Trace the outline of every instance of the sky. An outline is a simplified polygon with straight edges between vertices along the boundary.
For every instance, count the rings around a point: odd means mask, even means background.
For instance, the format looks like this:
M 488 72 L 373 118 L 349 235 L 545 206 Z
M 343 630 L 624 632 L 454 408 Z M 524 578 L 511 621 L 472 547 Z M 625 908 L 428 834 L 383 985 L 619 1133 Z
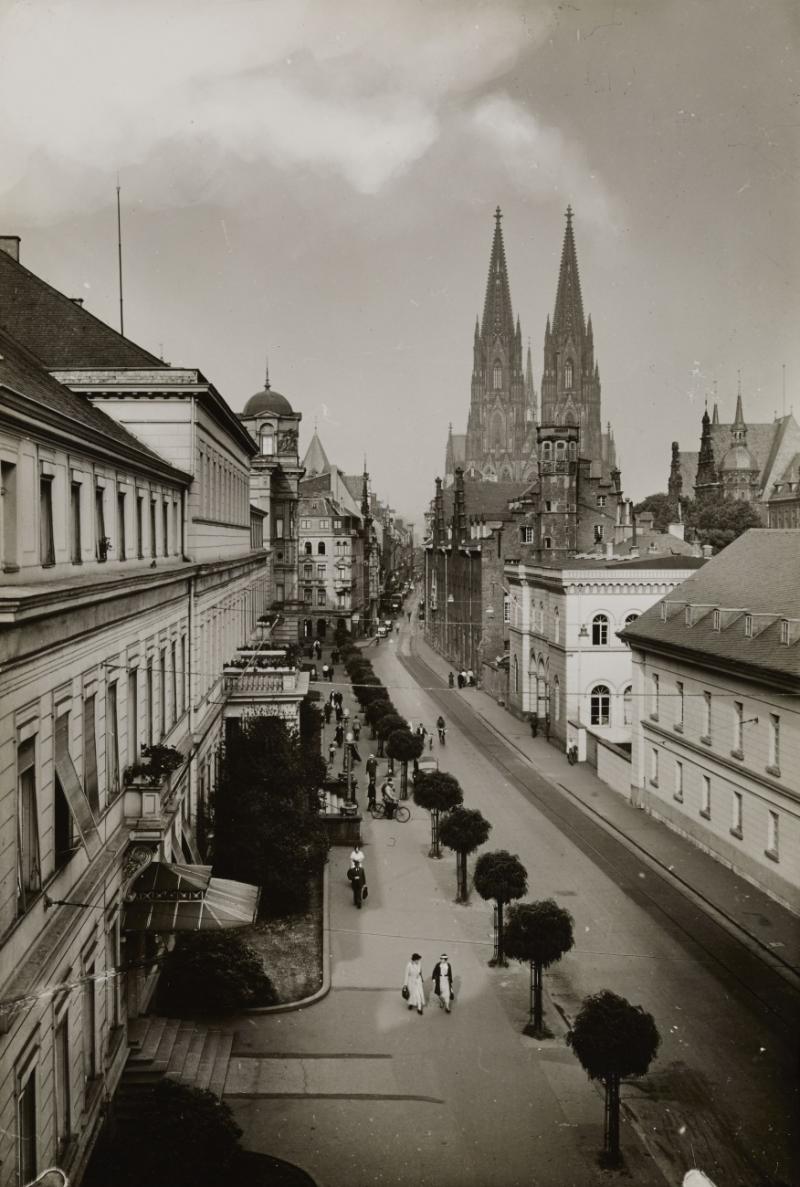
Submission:
M 592 315 L 605 418 L 613 423 L 625 492 L 635 498 L 666 488 L 671 440 L 696 450 L 704 401 L 718 396 L 721 419 L 732 420 L 740 374 L 746 420 L 770 421 L 785 408 L 800 417 L 798 7 L 794 0 L 591 0 L 559 4 L 490 0 L 0 0 L 0 234 L 20 234 L 23 264 L 118 327 L 116 184 L 121 186 L 126 334 L 175 365 L 199 367 L 237 412 L 263 384 L 267 356 L 271 384 L 302 414 L 301 451 L 316 426 L 329 457 L 348 473 L 368 465 L 375 492 L 418 526 L 443 467 L 448 425 L 464 433 L 469 406 L 474 320 L 483 305 L 495 206 L 501 206 L 512 301 L 532 350 L 535 385 L 541 385 L 543 329 L 554 304 L 566 205 L 572 204 L 585 312 Z

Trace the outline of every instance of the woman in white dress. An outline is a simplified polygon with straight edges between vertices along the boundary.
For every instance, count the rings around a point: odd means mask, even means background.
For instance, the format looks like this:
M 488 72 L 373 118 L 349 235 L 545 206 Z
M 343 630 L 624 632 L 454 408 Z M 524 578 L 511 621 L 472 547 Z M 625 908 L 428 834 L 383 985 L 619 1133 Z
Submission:
M 418 1014 L 422 1015 L 425 1004 L 423 977 L 421 962 L 421 954 L 413 953 L 406 967 L 404 985 L 409 990 L 408 1003 L 408 1009 L 417 1009 Z

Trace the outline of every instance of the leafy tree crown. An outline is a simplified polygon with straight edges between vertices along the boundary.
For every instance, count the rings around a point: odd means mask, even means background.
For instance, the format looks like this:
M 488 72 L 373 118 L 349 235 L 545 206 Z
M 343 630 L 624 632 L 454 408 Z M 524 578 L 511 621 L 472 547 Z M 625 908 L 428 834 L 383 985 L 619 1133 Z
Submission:
M 560 959 L 573 945 L 573 919 L 571 914 L 551 899 L 532 903 L 514 905 L 510 908 L 505 934 L 505 953 L 516 960 L 525 961 L 546 968 Z
M 463 854 L 470 854 L 487 841 L 492 826 L 477 809 L 467 809 L 463 807 L 454 807 L 440 823 L 440 840 L 447 848 Z
M 416 804 L 429 811 L 448 812 L 463 803 L 463 792 L 457 779 L 449 773 L 440 771 L 432 771 L 421 775 L 416 778 L 413 789 L 413 798 Z M 420 737 L 418 741 L 423 744 L 425 740 Z
M 401 762 L 408 762 L 420 757 L 424 746 L 424 739 L 416 734 L 412 734 L 407 726 L 403 729 L 399 729 L 391 732 L 388 738 L 387 749 L 388 756 Z
M 643 1075 L 648 1069 L 658 1050 L 660 1037 L 653 1017 L 640 1006 L 635 1006 L 607 989 L 585 999 L 567 1040 L 590 1078 L 604 1080 L 611 1076 L 623 1077 Z
M 499 850 L 483 854 L 477 860 L 474 875 L 474 886 L 483 899 L 493 899 L 499 903 L 505 903 L 523 897 L 527 891 L 527 872 L 517 856 L 503 850 Z

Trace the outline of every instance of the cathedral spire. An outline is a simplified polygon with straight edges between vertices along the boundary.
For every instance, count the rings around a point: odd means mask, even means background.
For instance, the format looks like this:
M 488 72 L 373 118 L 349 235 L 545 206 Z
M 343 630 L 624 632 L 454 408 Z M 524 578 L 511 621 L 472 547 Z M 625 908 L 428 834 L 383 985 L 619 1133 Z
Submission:
M 585 327 L 579 274 L 572 223 L 573 213 L 571 206 L 567 206 L 566 223 L 552 329 L 555 336 L 583 336 Z
M 747 434 L 747 427 L 744 419 L 741 390 L 741 381 L 739 381 L 736 406 L 735 416 L 731 431 L 733 442 L 744 442 Z
M 508 335 L 511 339 L 515 332 L 505 252 L 501 224 L 502 214 L 499 205 L 495 213 L 495 226 L 488 274 L 481 335 L 484 340 L 495 335 Z

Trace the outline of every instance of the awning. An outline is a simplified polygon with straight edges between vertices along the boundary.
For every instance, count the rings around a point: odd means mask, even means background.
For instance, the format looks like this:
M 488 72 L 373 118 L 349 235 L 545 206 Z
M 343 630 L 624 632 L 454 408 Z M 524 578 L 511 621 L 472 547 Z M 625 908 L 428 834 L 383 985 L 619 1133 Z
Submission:
M 126 896 L 123 929 L 128 932 L 144 932 L 211 931 L 251 925 L 255 920 L 261 889 L 254 885 L 212 877 L 210 866 L 151 862 L 136 879 Z

